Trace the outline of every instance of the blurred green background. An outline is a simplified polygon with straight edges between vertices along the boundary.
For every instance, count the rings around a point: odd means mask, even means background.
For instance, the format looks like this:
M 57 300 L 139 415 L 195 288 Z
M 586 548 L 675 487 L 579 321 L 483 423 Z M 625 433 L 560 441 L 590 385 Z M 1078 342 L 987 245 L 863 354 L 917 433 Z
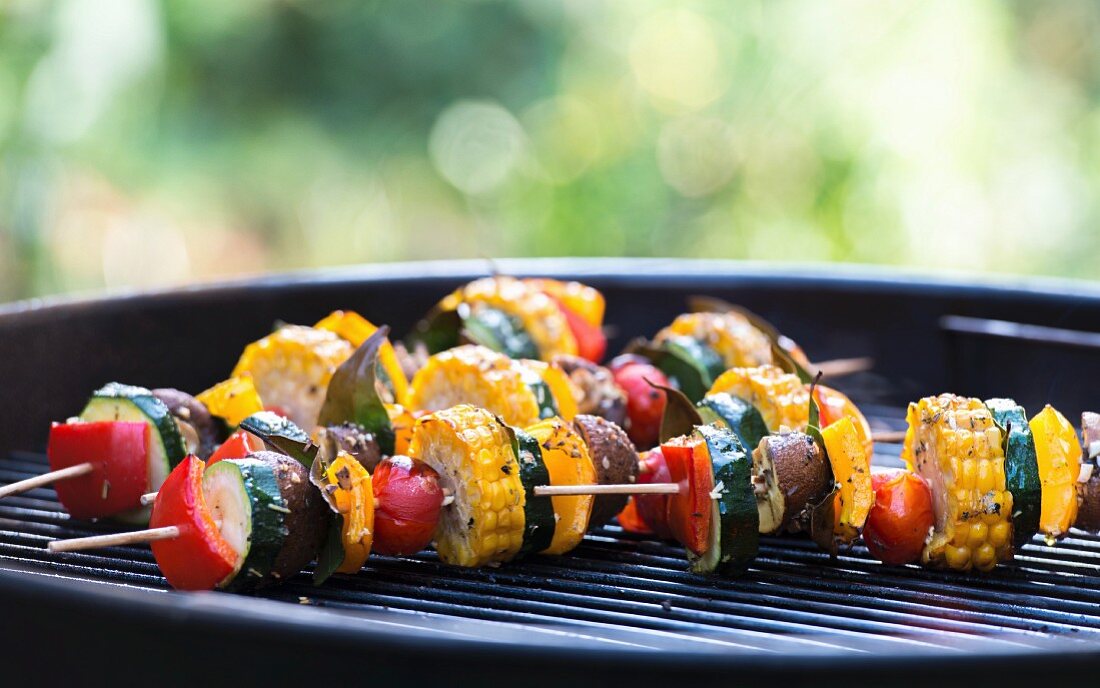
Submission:
M 867 262 L 925 268 L 1096 277 L 1100 256 L 1100 5 L 1094 2 L 551 1 L 69 0 L 0 0 L 0 300 L 99 287 L 168 285 L 271 270 L 403 259 L 535 255 L 652 255 Z

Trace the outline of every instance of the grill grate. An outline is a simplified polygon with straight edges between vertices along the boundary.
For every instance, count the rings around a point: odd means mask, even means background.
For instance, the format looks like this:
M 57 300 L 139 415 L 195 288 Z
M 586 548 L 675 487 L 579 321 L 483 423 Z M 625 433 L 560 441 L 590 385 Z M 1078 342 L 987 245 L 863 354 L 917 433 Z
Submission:
M 493 569 L 466 570 L 441 565 L 432 552 L 406 558 L 372 557 L 358 576 L 335 576 L 323 586 L 314 588 L 307 573 L 257 596 L 401 621 L 412 618 L 475 620 L 510 629 L 565 637 L 565 642 L 604 643 L 625 649 L 807 654 L 1017 652 L 1050 647 L 1052 642 L 1092 649 L 1100 645 L 1100 538 L 1078 533 L 1052 548 L 1037 540 L 1018 552 L 1015 564 L 986 575 L 961 575 L 909 567 L 898 569 L 879 566 L 860 545 L 832 561 L 805 538 L 764 538 L 754 568 L 738 580 L 705 579 L 687 572 L 681 549 L 608 527 L 591 533 L 579 549 L 568 557 L 538 557 Z M 160 592 L 168 589 L 146 547 L 118 547 L 92 552 L 50 553 L 42 546 L 50 539 L 110 532 L 115 525 L 69 521 L 48 488 L 0 501 L 0 567 Z M 18 451 L 0 461 L 0 481 L 11 482 L 45 471 L 44 456 Z M 897 446 L 885 446 L 877 464 L 897 463 Z M 898 427 L 897 415 L 872 420 L 879 426 Z M 486 631 L 468 623 L 464 632 L 485 639 Z

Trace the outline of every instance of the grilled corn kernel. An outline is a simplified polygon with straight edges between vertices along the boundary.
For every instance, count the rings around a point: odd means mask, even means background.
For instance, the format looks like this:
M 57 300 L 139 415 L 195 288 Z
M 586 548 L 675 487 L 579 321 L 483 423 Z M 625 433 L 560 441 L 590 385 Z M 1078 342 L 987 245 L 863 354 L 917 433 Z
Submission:
M 432 356 L 413 378 L 409 399 L 411 409 L 434 411 L 460 404 L 469 404 L 484 408 L 497 415 L 510 425 L 523 427 L 534 423 L 542 418 L 558 415 L 558 396 L 554 393 L 571 394 L 571 388 L 555 379 L 556 390 L 544 381 L 543 374 L 559 370 L 541 362 L 516 360 L 481 346 L 465 345 Z M 563 404 L 569 412 L 576 408 L 575 399 L 568 398 Z
M 658 343 L 671 336 L 688 336 L 703 342 L 719 354 L 727 367 L 755 367 L 773 363 L 771 343 L 767 335 L 751 324 L 746 317 L 737 312 L 713 313 L 691 313 L 678 316 L 673 323 L 659 332 L 654 339 Z
M 922 557 L 924 563 L 959 570 L 977 569 L 984 572 L 1012 558 L 1012 494 L 1007 490 L 1000 430 L 994 423 L 991 414 L 980 400 L 941 394 L 909 405 L 908 418 L 909 424 L 903 454 L 910 467 L 926 480 L 932 492 L 935 521 L 933 531 L 926 543 Z
M 350 343 L 331 331 L 299 326 L 284 326 L 267 336 L 247 346 L 232 373 L 233 377 L 250 375 L 265 405 L 269 407 L 276 406 L 285 410 L 292 421 L 308 431 L 315 426 L 331 378 L 337 367 L 353 354 L 354 348 Z
M 548 361 L 557 355 L 576 355 L 578 349 L 576 340 L 563 313 L 552 298 L 535 287 L 515 278 L 498 276 L 478 279 L 457 290 L 442 301 L 439 307 L 444 310 L 454 310 L 464 303 L 472 311 L 482 308 L 492 308 L 502 311 L 519 319 L 537 347 L 542 360 Z
M 805 429 L 809 421 L 809 392 L 796 375 L 789 374 L 774 365 L 764 365 L 756 368 L 733 368 L 723 373 L 714 383 L 707 394 L 727 393 L 751 403 L 761 414 L 769 429 L 776 432 L 782 427 L 800 431 Z
M 410 448 L 411 456 L 425 462 L 439 474 L 442 486 L 452 491 L 454 502 L 441 511 L 435 535 L 436 549 L 441 559 L 448 564 L 470 567 L 511 560 L 519 551 L 523 540 L 525 497 L 510 439 L 500 421 L 488 411 L 468 405 L 461 405 L 424 416 L 417 421 Z

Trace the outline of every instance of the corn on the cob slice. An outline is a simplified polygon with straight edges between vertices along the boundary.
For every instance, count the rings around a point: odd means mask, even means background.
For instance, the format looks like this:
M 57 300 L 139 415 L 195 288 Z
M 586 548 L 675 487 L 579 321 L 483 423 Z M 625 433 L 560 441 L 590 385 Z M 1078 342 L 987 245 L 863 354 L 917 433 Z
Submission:
M 553 485 L 597 485 L 597 474 L 585 442 L 572 426 L 559 417 L 544 420 L 527 428 L 526 432 L 538 441 L 542 450 L 542 458 L 547 468 Z M 552 543 L 543 553 L 549 554 L 563 554 L 578 546 L 587 530 L 595 498 L 591 495 L 551 496 L 556 522 Z
M 770 431 L 776 432 L 782 427 L 798 431 L 805 430 L 809 421 L 809 391 L 796 375 L 787 373 L 774 365 L 764 365 L 753 368 L 733 368 L 720 375 L 708 392 L 708 396 L 724 392 L 749 402 L 759 411 Z
M 924 563 L 964 571 L 973 568 L 984 572 L 1012 558 L 1013 537 L 1011 518 L 1013 505 L 1011 493 L 1006 489 L 1002 435 L 990 412 L 980 400 L 946 394 L 925 398 L 909 406 L 907 417 L 909 425 L 902 455 L 908 465 L 926 480 L 933 494 L 934 527 L 921 556 Z
M 659 343 L 672 336 L 687 336 L 700 341 L 710 347 L 722 357 L 726 367 L 754 367 L 773 363 L 772 345 L 766 334 L 751 324 L 745 316 L 735 312 L 716 313 L 712 312 L 681 314 L 671 324 L 656 335 L 655 342 Z
M 439 474 L 442 486 L 453 491 L 454 503 L 441 511 L 435 535 L 436 549 L 443 562 L 470 567 L 511 560 L 519 551 L 523 543 L 526 497 L 521 483 L 519 466 L 506 430 L 499 420 L 486 410 L 467 405 L 460 405 L 419 418 L 414 429 L 410 452 L 413 457 L 425 462 Z
M 353 353 L 354 347 L 344 339 L 332 332 L 309 327 L 288 325 L 247 346 L 232 373 L 233 377 L 250 375 L 265 405 L 283 409 L 294 423 L 308 431 L 314 427 L 324 400 L 328 384 L 337 367 Z
M 565 317 L 553 299 L 533 286 L 515 278 L 499 276 L 475 280 L 446 297 L 440 304 L 441 310 L 455 310 L 464 305 L 472 314 L 482 308 L 494 308 L 519 319 L 539 351 L 540 359 L 548 361 L 555 355 L 574 355 L 578 352 L 576 340 Z
M 433 411 L 448 408 L 457 404 L 469 404 L 484 408 L 497 415 L 510 425 L 523 427 L 560 413 L 575 413 L 576 400 L 562 396 L 560 402 L 555 393 L 565 389 L 571 394 L 571 388 L 556 381 L 553 388 L 545 382 L 542 375 L 548 368 L 537 362 L 514 360 L 482 346 L 464 345 L 432 356 L 413 378 L 409 396 L 409 406 L 416 411 Z

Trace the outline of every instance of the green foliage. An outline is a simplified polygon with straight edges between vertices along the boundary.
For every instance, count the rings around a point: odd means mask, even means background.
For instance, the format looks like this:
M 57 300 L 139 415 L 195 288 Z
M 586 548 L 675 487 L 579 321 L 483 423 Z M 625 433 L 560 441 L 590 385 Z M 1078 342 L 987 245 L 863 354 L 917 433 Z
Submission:
M 868 262 L 978 271 L 999 270 L 1094 278 L 1100 254 L 1100 74 L 1100 7 L 1082 0 L 1019 3 L 649 2 L 591 2 L 211 0 L 55 0 L 5 3 L 0 9 L 0 300 L 81 288 L 158 285 L 239 272 L 402 259 L 532 255 L 648 255 Z

